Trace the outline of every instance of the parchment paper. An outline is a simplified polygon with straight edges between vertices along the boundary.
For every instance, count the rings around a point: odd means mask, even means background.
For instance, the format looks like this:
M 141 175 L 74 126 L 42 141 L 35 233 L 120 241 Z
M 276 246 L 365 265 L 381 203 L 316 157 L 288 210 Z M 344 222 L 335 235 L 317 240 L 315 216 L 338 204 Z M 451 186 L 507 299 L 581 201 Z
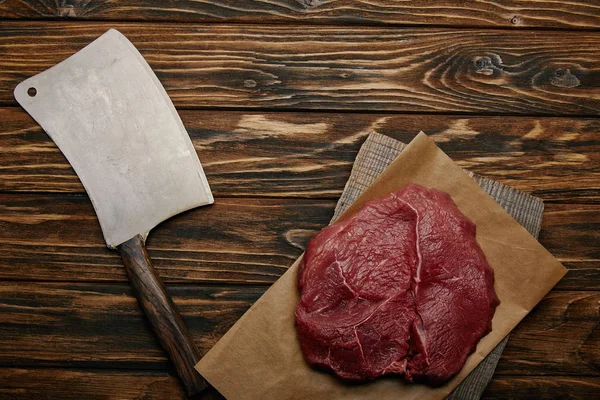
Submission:
M 501 303 L 494 316 L 491 332 L 480 341 L 475 352 L 469 357 L 462 371 L 446 385 L 435 389 L 422 385 L 409 385 L 396 378 L 384 378 L 368 384 L 358 385 L 344 384 L 329 374 L 313 370 L 304 360 L 296 335 L 294 324 L 294 310 L 299 297 L 296 285 L 298 260 L 242 317 L 204 357 L 195 368 L 229 400 L 248 399 L 441 399 L 448 395 L 566 273 L 566 269 L 511 217 L 427 137 L 421 132 L 398 157 L 339 219 L 347 219 L 367 201 L 381 197 L 412 182 L 449 192 L 461 211 L 477 225 L 477 239 L 495 273 L 495 288 Z

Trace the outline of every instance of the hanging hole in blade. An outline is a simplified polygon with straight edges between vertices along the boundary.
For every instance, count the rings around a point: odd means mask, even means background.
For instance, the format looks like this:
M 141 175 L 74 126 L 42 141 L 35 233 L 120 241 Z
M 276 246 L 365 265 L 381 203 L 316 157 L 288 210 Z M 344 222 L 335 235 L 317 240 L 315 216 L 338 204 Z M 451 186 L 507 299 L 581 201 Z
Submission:
M 37 93 L 37 89 L 33 87 L 31 87 L 27 90 L 27 94 L 31 97 L 35 97 Z

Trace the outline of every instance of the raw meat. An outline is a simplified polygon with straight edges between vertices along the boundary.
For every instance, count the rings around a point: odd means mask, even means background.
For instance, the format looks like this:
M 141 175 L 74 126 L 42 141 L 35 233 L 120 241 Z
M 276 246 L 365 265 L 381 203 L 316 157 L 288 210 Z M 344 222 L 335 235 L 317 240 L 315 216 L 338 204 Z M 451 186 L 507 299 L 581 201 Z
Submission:
M 309 242 L 299 270 L 299 286 L 301 298 L 296 310 L 296 327 L 305 358 L 313 366 L 331 371 L 344 380 L 365 381 L 389 374 L 402 375 L 406 381 L 440 385 L 459 372 L 481 338 L 491 330 L 491 320 L 499 302 L 494 290 L 493 272 L 475 238 L 476 226 L 461 213 L 447 193 L 411 184 L 385 198 L 368 203 L 350 219 L 325 228 Z

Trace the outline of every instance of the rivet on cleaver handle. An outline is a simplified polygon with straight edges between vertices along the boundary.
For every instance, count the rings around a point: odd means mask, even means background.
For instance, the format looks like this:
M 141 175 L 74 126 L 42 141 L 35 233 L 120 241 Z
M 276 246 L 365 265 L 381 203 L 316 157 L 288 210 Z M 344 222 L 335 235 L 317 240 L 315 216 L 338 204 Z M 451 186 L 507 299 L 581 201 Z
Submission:
M 181 318 L 151 265 L 143 244 L 150 230 L 166 219 L 188 209 L 213 203 L 213 198 L 202 167 L 186 130 L 170 99 L 155 74 L 131 42 L 116 30 L 112 29 L 66 60 L 43 72 L 20 83 L 14 91 L 15 99 L 41 126 L 56 143 L 76 171 L 90 198 L 97 214 L 107 245 L 120 252 L 141 307 L 151 321 L 155 332 L 171 357 L 189 395 L 200 389 L 206 384 L 193 367 L 199 355 Z

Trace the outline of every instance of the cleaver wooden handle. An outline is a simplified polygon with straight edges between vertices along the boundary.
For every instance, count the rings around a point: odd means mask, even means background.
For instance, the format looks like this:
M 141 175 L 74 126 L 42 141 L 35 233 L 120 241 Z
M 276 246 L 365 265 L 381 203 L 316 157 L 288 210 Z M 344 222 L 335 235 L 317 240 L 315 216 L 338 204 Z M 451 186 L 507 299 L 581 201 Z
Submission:
M 193 367 L 201 357 L 183 320 L 159 278 L 152 264 L 141 236 L 138 235 L 116 247 L 123 261 L 129 279 L 141 308 L 150 322 L 153 330 L 163 347 L 168 353 L 175 367 L 188 396 L 196 395 L 210 386 Z

